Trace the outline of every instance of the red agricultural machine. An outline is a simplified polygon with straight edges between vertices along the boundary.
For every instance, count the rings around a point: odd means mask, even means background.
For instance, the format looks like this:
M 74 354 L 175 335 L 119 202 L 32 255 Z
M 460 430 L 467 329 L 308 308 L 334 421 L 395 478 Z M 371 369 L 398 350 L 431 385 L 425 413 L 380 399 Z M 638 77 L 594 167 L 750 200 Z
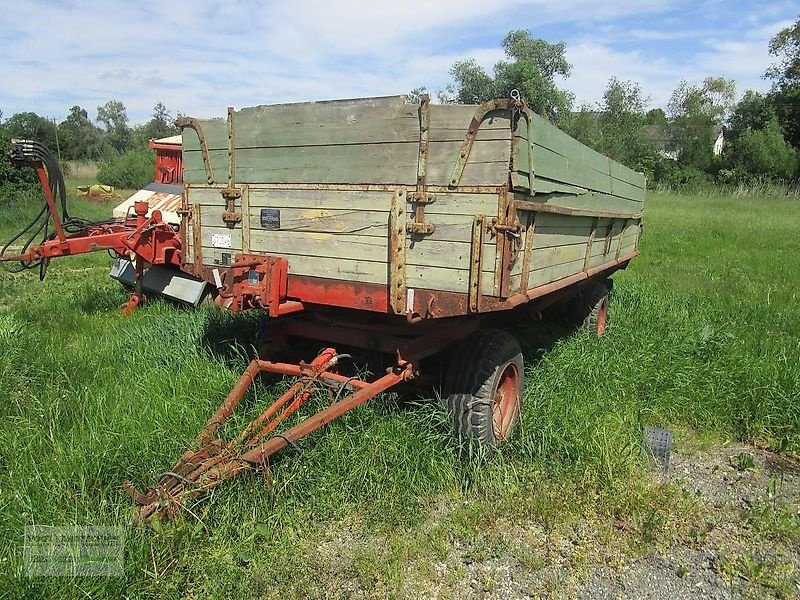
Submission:
M 424 376 L 429 357 L 445 355 L 447 366 L 444 394 L 455 432 L 464 441 L 492 451 L 511 435 L 519 419 L 524 367 L 519 342 L 506 331 L 482 327 L 484 316 L 508 310 L 526 319 L 558 304 L 566 307 L 599 336 L 606 327 L 611 272 L 624 268 L 638 252 L 645 178 L 583 146 L 528 109 L 518 95 L 477 106 L 410 104 L 402 97 L 264 106 L 228 112 L 226 119 L 179 119 L 183 145 L 165 144 L 172 158 L 158 162 L 157 180 L 143 200 L 132 199 L 124 215 L 95 224 L 69 217 L 63 178 L 53 156 L 38 143 L 16 142 L 9 157 L 18 166 L 36 169 L 46 199 L 39 219 L 11 242 L 22 240 L 22 250 L 12 257 L 5 245 L 0 260 L 43 270 L 51 258 L 107 249 L 119 257 L 112 275 L 135 288 L 124 312 L 142 305 L 147 293 L 159 293 L 196 306 L 207 292 L 226 310 L 262 310 L 270 322 L 270 338 L 184 455 L 143 494 L 125 482 L 142 518 L 172 515 L 186 502 L 245 470 L 266 468 L 275 453 L 397 384 Z M 219 430 L 261 372 L 294 377 L 296 382 L 233 440 L 221 440 Z M 345 374 L 342 365 L 352 354 L 335 351 L 334 346 L 352 351 L 381 355 L 384 374 L 371 382 Z M 328 407 L 280 432 L 279 428 L 319 389 L 331 391 Z M 326 346 L 310 363 L 279 361 L 300 340 L 314 340 Z M 168 222 L 155 204 L 178 192 L 177 221 Z

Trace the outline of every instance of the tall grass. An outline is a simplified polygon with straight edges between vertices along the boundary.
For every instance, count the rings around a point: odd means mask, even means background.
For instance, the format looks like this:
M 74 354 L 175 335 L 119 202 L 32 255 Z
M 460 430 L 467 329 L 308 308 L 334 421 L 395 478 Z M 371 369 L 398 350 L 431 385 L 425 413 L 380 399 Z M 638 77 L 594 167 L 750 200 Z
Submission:
M 797 286 L 800 276 L 800 204 L 789 200 L 653 195 L 647 200 L 642 255 L 615 278 L 611 325 L 603 339 L 568 334 L 512 313 L 494 323 L 512 330 L 522 341 L 527 367 L 523 418 L 518 436 L 498 458 L 487 464 L 465 460 L 446 429 L 447 420 L 432 390 L 424 397 L 386 395 L 343 417 L 278 457 L 270 476 L 242 476 L 191 507 L 193 514 L 154 529 L 130 524 L 131 502 L 118 485 L 127 478 L 144 487 L 168 469 L 233 384 L 248 358 L 247 341 L 259 326 L 255 315 L 230 316 L 209 308 L 192 312 L 156 301 L 124 320 L 116 311 L 127 295 L 107 278 L 108 259 L 103 254 L 53 262 L 44 284 L 26 276 L 0 275 L 0 542 L 6 550 L 0 589 L 12 597 L 56 596 L 161 597 L 320 595 L 314 568 L 326 536 L 356 536 L 350 543 L 362 553 L 349 573 L 371 585 L 395 585 L 410 558 L 442 552 L 443 539 L 480 529 L 487 509 L 513 520 L 532 520 L 545 526 L 592 512 L 628 516 L 658 504 L 641 485 L 640 429 L 646 424 L 675 427 L 678 445 L 697 433 L 754 441 L 780 449 L 800 450 L 800 308 Z M 27 579 L 23 574 L 21 534 L 27 524 L 121 524 L 127 532 L 125 579 Z M 261 381 L 244 408 L 251 417 L 280 389 Z M 386 541 L 384 548 L 372 549 L 357 538 L 364 530 Z M 447 515 L 449 504 L 462 506 L 436 527 L 425 523 L 430 512 Z M 403 537 L 420 526 L 422 538 Z M 309 411 L 329 401 L 319 397 Z
M 782 182 L 767 178 L 752 178 L 746 181 L 724 184 L 708 182 L 696 183 L 691 183 L 681 186 L 676 186 L 665 183 L 656 183 L 651 192 L 667 195 L 680 194 L 707 197 L 724 197 L 745 198 L 755 200 L 770 198 L 776 199 L 789 198 L 796 199 L 800 198 L 800 182 L 796 181 L 790 182 Z

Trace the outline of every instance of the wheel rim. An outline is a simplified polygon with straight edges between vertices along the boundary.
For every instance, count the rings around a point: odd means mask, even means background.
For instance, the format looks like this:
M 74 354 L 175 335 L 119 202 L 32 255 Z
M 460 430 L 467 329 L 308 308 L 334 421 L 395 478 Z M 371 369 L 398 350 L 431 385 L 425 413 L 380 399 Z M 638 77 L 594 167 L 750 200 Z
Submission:
M 598 336 L 602 336 L 606 328 L 607 323 L 608 309 L 608 298 L 606 297 L 601 300 L 598 312 L 597 325 L 596 332 Z
M 493 430 L 496 441 L 502 441 L 508 436 L 515 421 L 519 405 L 520 381 L 520 375 L 516 365 L 512 362 L 506 365 L 500 376 L 496 390 L 493 405 Z

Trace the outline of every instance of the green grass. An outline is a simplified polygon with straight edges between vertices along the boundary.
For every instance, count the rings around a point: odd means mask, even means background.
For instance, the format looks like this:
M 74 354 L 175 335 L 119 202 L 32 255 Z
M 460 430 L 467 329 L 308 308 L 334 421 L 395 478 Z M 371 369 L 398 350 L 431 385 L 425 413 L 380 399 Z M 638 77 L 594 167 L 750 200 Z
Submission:
M 513 541 L 514 523 L 532 523 L 546 532 L 593 522 L 601 539 L 623 539 L 631 553 L 669 543 L 677 535 L 692 535 L 697 503 L 668 487 L 652 487 L 645 481 L 639 444 L 643 424 L 675 427 L 678 446 L 712 438 L 736 438 L 790 451 L 800 451 L 800 205 L 796 200 L 652 195 L 647 199 L 641 257 L 615 279 L 611 326 L 602 340 L 576 334 L 552 343 L 552 331 L 515 316 L 501 322 L 521 337 L 528 365 L 522 428 L 504 453 L 487 465 L 462 460 L 444 425 L 445 416 L 436 402 L 389 397 L 371 402 L 301 442 L 302 452 L 287 451 L 273 468 L 274 485 L 258 474 L 233 480 L 192 508 L 194 514 L 154 529 L 130 524 L 131 502 L 119 486 L 128 477 L 143 488 L 168 469 L 233 384 L 248 358 L 244 342 L 257 328 L 255 315 L 233 316 L 209 308 L 194 312 L 156 301 L 126 319 L 116 312 L 127 296 L 107 275 L 108 259 L 105 253 L 53 262 L 43 283 L 32 273 L 0 276 L 0 546 L 0 593 L 13 597 L 162 597 L 347 595 L 344 588 L 326 589 L 321 573 L 333 571 L 379 596 L 398 594 L 413 563 L 419 576 L 437 578 L 432 566 L 457 539 L 476 557 L 510 554 L 533 569 L 548 559 L 548 547 L 537 553 Z M 28 579 L 23 576 L 22 543 L 24 526 L 34 524 L 123 525 L 126 535 L 125 579 Z M 0 231 L 6 234 L 26 205 L 16 201 L 0 213 Z M 350 540 L 351 557 L 325 556 L 326 542 Z M 82 216 L 96 217 L 111 208 L 83 201 L 72 210 Z M 580 570 L 597 550 L 587 545 L 570 560 Z M 274 395 L 275 389 L 261 384 L 250 412 Z M 762 520 L 769 536 L 796 529 Z

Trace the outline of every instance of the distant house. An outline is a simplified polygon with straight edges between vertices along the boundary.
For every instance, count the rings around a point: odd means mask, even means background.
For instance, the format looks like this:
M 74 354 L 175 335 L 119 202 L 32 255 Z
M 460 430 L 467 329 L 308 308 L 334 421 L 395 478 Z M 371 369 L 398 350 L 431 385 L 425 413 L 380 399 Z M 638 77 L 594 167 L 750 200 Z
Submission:
M 644 128 L 647 135 L 654 147 L 661 156 L 673 160 L 677 160 L 679 152 L 675 148 L 675 140 L 670 134 L 668 129 L 659 125 L 649 125 Z M 720 125 L 713 125 L 713 134 L 714 142 L 712 148 L 713 156 L 720 156 L 723 151 L 725 143 L 724 132 L 724 127 Z

